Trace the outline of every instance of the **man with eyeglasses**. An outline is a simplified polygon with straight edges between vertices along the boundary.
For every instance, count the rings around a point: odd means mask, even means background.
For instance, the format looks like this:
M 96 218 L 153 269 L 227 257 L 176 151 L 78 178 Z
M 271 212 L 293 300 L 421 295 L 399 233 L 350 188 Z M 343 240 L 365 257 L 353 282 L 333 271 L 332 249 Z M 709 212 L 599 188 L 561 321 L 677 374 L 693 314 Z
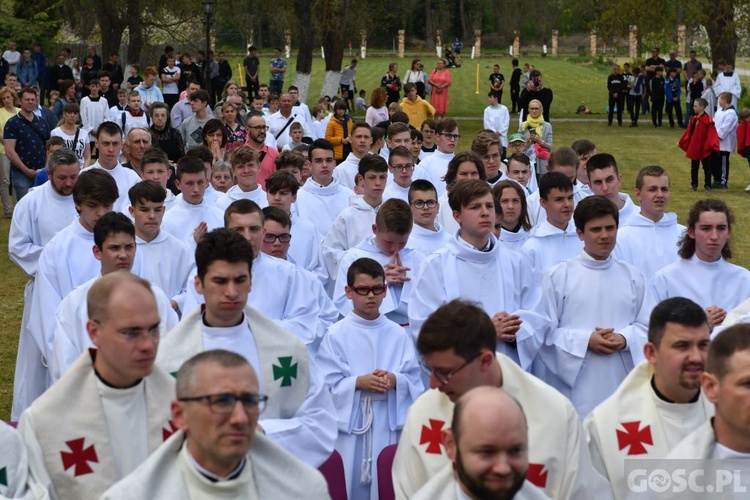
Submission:
M 265 312 L 249 305 L 248 300 L 254 283 L 256 297 L 276 291 L 283 280 L 281 276 L 264 278 L 272 285 L 262 287 L 253 282 L 258 260 L 254 258 L 254 249 L 248 239 L 252 238 L 259 246 L 262 239 L 262 222 L 255 212 L 241 218 L 242 226 L 208 232 L 199 243 L 196 252 L 197 274 L 193 286 L 206 304 L 185 315 L 175 329 L 165 338 L 156 363 L 172 374 L 187 360 L 200 352 L 215 349 L 225 349 L 241 355 L 250 363 L 259 379 L 260 392 L 269 396 L 270 402 L 258 425 L 267 436 L 307 464 L 317 468 L 328 459 L 333 450 L 337 434 L 333 403 L 302 340 L 270 318 Z M 248 200 L 239 200 L 235 204 L 254 204 Z
M 426 170 L 427 178 L 437 188 L 439 198 L 447 192 L 446 184 L 443 180 L 448 168 L 448 163 L 454 158 L 454 151 L 461 137 L 459 131 L 457 122 L 452 118 L 448 118 L 438 122 L 436 127 L 437 143 L 437 150 L 428 157 L 422 160 L 419 166 Z
M 275 141 L 269 145 L 268 127 L 265 119 L 260 112 L 252 111 L 247 115 L 247 122 L 245 125 L 245 130 L 247 134 L 247 140 L 245 144 L 255 150 L 258 154 L 259 164 L 258 182 L 265 190 L 265 179 L 276 171 L 275 161 L 279 154 L 279 152 L 275 145 Z
M 393 479 L 396 498 L 409 498 L 432 477 L 449 464 L 450 460 L 441 441 L 441 432 L 450 427 L 454 403 L 473 388 L 483 386 L 499 387 L 516 399 L 525 410 L 529 434 L 529 465 L 527 480 L 543 490 L 552 499 L 589 499 L 610 497 L 609 486 L 603 478 L 594 472 L 581 423 L 572 404 L 559 393 L 522 369 L 508 357 L 495 352 L 495 329 L 492 319 L 479 307 L 471 302 L 453 300 L 435 310 L 424 323 L 416 342 L 431 388 L 414 403 L 409 410 L 393 464 Z
M 495 352 L 496 334 L 492 319 L 478 306 L 470 302 L 453 300 L 435 310 L 424 323 L 416 343 L 432 388 L 411 405 L 392 467 L 396 498 L 410 498 L 422 486 L 451 462 L 441 441 L 441 433 L 450 427 L 455 402 L 474 387 L 487 386 L 500 388 L 516 399 L 525 410 L 529 436 L 529 464 L 527 480 L 544 491 L 552 499 L 578 499 L 611 498 L 608 482 L 594 471 L 581 424 L 572 404 L 559 393 L 522 369 L 508 357 Z
M 174 432 L 168 402 L 174 393 L 174 382 L 168 374 L 154 365 L 159 342 L 161 320 L 153 291 L 148 282 L 126 272 L 114 272 L 103 277 L 90 288 L 87 295 L 88 320 L 85 327 L 96 349 L 87 349 L 61 378 L 23 413 L 18 428 L 27 446 L 32 474 L 48 489 L 52 498 L 98 498 L 105 490 L 130 473 Z
M 76 361 L 84 351 L 94 346 L 88 336 L 86 326 L 89 319 L 87 304 L 87 293 L 100 278 L 114 272 L 122 271 L 131 272 L 136 256 L 135 227 L 128 217 L 119 212 L 110 212 L 97 221 L 94 227 L 94 240 L 93 255 L 101 263 L 101 274 L 76 288 L 63 298 L 54 315 L 55 321 L 52 354 L 49 364 L 50 374 L 53 382 L 57 381 Z M 178 317 L 171 305 L 170 300 L 161 288 L 151 283 L 151 289 L 156 299 L 159 316 L 162 320 L 159 329 L 160 334 L 164 335 L 178 323 Z
M 136 471 L 108 490 L 103 499 L 131 499 L 154 498 L 164 499 L 207 498 L 246 498 L 250 499 L 293 498 L 330 499 L 327 484 L 321 474 L 304 463 L 257 430 L 259 417 L 268 408 L 282 406 L 283 402 L 260 393 L 258 377 L 246 359 L 236 353 L 216 348 L 197 354 L 184 363 L 177 374 L 176 396 L 171 403 L 172 421 L 177 430 L 166 443 Z
M 440 205 L 437 198 L 437 192 L 431 182 L 423 179 L 413 181 L 408 191 L 408 202 L 411 208 L 414 224 L 408 241 L 407 246 L 421 253 L 426 257 L 432 253 L 441 249 L 446 245 L 451 236 L 436 220 L 439 212 Z

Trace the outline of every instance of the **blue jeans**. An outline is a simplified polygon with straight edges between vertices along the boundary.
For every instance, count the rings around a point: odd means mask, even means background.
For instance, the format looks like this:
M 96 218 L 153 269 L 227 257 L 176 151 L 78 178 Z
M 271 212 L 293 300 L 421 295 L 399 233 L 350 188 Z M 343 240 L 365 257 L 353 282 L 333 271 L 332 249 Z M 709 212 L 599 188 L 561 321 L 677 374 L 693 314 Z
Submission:
M 11 170 L 11 174 L 13 190 L 17 202 L 21 200 L 27 193 L 29 189 L 33 186 L 33 180 L 16 168 L 12 166 Z
M 283 88 L 284 80 L 270 80 L 269 85 L 269 92 L 277 94 L 280 97 L 283 92 Z

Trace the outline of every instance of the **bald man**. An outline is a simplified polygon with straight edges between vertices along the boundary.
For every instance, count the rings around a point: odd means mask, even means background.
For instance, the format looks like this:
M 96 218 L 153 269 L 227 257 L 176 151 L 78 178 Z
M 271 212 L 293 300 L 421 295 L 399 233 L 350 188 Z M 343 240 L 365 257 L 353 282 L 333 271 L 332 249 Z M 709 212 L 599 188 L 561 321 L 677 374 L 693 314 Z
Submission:
M 136 471 L 106 492 L 103 499 L 127 499 L 242 498 L 246 499 L 287 498 L 329 499 L 327 484 L 321 474 L 295 457 L 258 430 L 258 420 L 269 397 L 259 392 L 258 379 L 250 363 L 241 355 L 226 350 L 216 349 L 199 353 L 184 363 L 177 374 L 176 397 L 171 404 L 172 420 L 178 430 L 168 442 Z
M 443 443 L 453 464 L 446 467 L 423 486 L 414 496 L 412 500 L 450 500 L 466 498 L 477 499 L 496 498 L 521 500 L 548 499 L 544 492 L 526 480 L 529 465 L 528 444 L 528 429 L 524 413 L 518 401 L 499 388 L 484 386 L 470 390 L 458 400 L 454 408 L 451 428 L 443 431 Z

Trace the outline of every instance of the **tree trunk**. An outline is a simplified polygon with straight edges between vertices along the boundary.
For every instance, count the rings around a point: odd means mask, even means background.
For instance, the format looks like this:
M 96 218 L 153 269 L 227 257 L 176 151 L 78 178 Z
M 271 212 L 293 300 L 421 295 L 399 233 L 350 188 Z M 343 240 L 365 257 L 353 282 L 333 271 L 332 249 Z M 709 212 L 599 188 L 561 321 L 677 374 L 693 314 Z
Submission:
M 466 38 L 467 28 L 467 24 L 465 4 L 465 0 L 459 0 L 459 13 L 461 33 L 461 42 Z
M 95 9 L 100 27 L 102 40 L 102 47 L 101 54 L 107 55 L 113 53 L 118 53 L 122 39 L 123 32 L 126 27 L 126 23 L 115 14 L 117 8 L 113 2 L 105 2 L 104 5 L 100 4 L 99 8 Z
M 425 30 L 424 35 L 426 42 L 426 47 L 429 49 L 433 49 L 435 45 L 434 37 L 435 33 L 435 29 L 434 24 L 432 17 L 432 0 L 424 0 L 423 4 L 425 9 Z
M 324 31 L 323 41 L 322 39 L 325 55 L 325 63 L 326 71 L 324 84 L 321 92 L 321 96 L 327 95 L 332 96 L 338 94 L 339 90 L 340 74 L 344 55 L 345 41 L 340 29 L 330 29 Z M 343 19 L 343 13 L 347 6 L 345 5 L 337 12 L 331 12 L 331 19 Z
M 140 0 L 128 0 L 127 7 L 126 20 L 129 31 L 129 40 L 127 54 L 127 64 L 140 64 L 141 51 L 144 41 L 142 25 L 140 18 L 141 16 L 141 4 Z
M 738 43 L 738 37 L 736 31 L 734 20 L 734 0 L 719 0 L 719 2 L 709 2 L 705 4 L 706 10 L 706 20 L 704 24 L 709 40 L 712 63 L 715 65 L 718 60 L 723 59 L 728 63 L 734 65 Z
M 314 38 L 314 31 L 312 28 L 312 10 L 311 3 L 307 0 L 295 0 L 294 7 L 299 25 L 299 29 L 295 30 L 297 35 L 299 46 L 295 70 L 294 85 L 298 87 L 299 91 L 299 98 L 301 102 L 306 102 L 308 97 L 311 71 L 312 71 Z

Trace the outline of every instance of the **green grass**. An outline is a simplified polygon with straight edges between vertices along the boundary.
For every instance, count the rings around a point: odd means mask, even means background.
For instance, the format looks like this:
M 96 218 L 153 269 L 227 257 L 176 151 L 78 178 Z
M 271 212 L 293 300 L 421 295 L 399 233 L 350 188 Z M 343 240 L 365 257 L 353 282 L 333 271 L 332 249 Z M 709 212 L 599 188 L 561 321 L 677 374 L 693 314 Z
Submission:
M 684 223 L 688 209 L 697 200 L 707 196 L 705 192 L 690 192 L 689 162 L 676 144 L 681 132 L 677 129 L 652 129 L 648 120 L 642 120 L 639 128 L 607 127 L 603 121 L 606 102 L 606 68 L 571 63 L 564 59 L 540 58 L 524 58 L 521 62 L 530 62 L 543 72 L 545 85 L 553 89 L 555 94 L 552 110 L 555 146 L 569 145 L 576 139 L 587 138 L 595 142 L 599 152 L 609 152 L 617 158 L 623 178 L 622 191 L 632 194 L 636 172 L 645 165 L 659 164 L 670 173 L 673 189 L 671 209 L 678 213 L 680 222 Z M 23 288 L 27 277 L 7 258 L 8 219 L 0 220 L 0 347 L 0 418 L 8 419 L 10 412 L 14 368 L 23 301 Z M 510 75 L 510 58 L 504 57 L 480 59 L 480 94 L 475 91 L 476 62 L 467 61 L 462 68 L 452 70 L 453 82 L 449 114 L 469 118 L 460 120 L 461 140 L 458 149 L 467 149 L 473 136 L 482 126 L 481 116 L 486 103 L 486 82 L 491 66 L 497 62 L 508 79 Z M 750 215 L 741 208 L 750 196 L 743 189 L 750 181 L 746 160 L 737 155 L 731 155 L 732 178 L 729 191 L 714 191 L 711 196 L 724 198 L 734 209 L 737 221 L 732 238 L 736 254 L 735 263 L 746 266 L 750 265 Z M 369 91 L 377 86 L 390 61 L 399 61 L 401 76 L 406 70 L 411 58 L 400 59 L 383 57 L 371 57 L 359 63 L 357 85 Z M 315 58 L 313 65 L 311 92 L 306 102 L 311 105 L 316 104 L 322 85 L 324 70 L 323 59 Z M 584 117 L 574 114 L 581 101 L 596 114 Z M 286 84 L 293 83 L 294 63 L 291 59 Z M 261 78 L 267 75 L 268 58 L 263 58 Z M 431 71 L 435 58 L 423 58 L 423 63 Z M 506 92 L 503 103 L 509 104 L 509 98 Z M 238 59 L 233 64 L 236 77 Z

